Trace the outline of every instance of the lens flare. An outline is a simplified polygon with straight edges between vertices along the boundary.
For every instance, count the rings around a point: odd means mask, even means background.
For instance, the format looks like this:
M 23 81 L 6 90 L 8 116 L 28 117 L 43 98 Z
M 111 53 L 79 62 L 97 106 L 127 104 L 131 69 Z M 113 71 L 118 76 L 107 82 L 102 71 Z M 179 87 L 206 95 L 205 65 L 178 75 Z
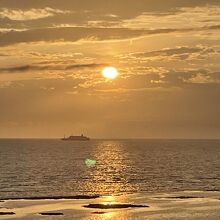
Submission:
M 96 163 L 96 160 L 88 159 L 85 160 L 85 165 L 88 167 L 95 167 Z

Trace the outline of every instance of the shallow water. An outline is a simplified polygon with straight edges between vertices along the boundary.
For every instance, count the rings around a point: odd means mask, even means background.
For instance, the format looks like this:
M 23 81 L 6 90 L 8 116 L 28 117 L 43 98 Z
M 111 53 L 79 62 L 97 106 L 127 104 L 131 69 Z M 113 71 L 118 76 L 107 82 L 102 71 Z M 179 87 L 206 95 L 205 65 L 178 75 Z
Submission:
M 87 142 L 72 142 L 57 140 L 30 140 L 0 140 L 0 199 L 9 198 L 17 198 L 35 196 L 66 196 L 84 194 L 124 194 L 140 192 L 170 192 L 188 190 L 195 191 L 220 190 L 220 140 L 113 140 L 109 141 L 99 140 L 94 140 Z M 91 167 L 86 166 L 85 159 L 97 160 L 95 166 Z
M 219 220 L 220 200 L 220 192 L 188 192 L 168 193 L 144 193 L 115 196 L 104 196 L 94 199 L 77 199 L 45 200 L 9 200 L 2 202 L 0 210 L 3 212 L 13 212 L 13 215 L 0 215 L 0 219 L 39 220 L 45 219 L 74 220 L 144 220 L 142 219 L 151 220 L 199 220 Z M 97 204 L 102 206 L 113 207 L 113 208 L 86 208 L 90 204 Z M 119 206 L 123 204 L 132 204 L 140 206 L 140 207 L 123 208 Z M 118 207 L 114 208 L 116 203 Z

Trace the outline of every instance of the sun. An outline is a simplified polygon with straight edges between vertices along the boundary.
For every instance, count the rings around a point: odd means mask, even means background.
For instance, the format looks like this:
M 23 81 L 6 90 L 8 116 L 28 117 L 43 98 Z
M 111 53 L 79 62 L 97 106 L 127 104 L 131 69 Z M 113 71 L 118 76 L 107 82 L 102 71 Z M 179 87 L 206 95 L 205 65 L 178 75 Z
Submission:
M 117 69 L 114 67 L 106 67 L 102 70 L 102 74 L 105 78 L 110 79 L 115 79 L 118 75 L 119 74 Z

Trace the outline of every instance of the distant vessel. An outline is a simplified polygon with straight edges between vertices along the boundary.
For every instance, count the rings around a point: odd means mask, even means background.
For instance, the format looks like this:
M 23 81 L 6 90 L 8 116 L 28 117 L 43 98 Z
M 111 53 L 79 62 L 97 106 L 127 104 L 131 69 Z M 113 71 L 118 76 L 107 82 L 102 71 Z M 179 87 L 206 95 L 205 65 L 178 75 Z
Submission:
M 82 134 L 79 136 L 72 136 L 72 135 L 68 137 L 63 136 L 65 137 L 60 140 L 69 141 L 89 141 L 90 139 L 90 138 L 85 136 Z

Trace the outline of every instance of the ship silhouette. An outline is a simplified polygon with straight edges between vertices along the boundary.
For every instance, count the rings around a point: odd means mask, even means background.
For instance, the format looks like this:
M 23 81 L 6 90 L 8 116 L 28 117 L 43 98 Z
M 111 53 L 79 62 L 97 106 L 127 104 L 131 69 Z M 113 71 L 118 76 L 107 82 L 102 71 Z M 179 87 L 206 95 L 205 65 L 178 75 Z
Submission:
M 66 141 L 89 141 L 90 139 L 91 138 L 87 137 L 82 134 L 79 136 L 74 136 L 72 135 L 68 137 L 65 137 L 65 134 L 64 137 L 65 138 L 60 139 Z

